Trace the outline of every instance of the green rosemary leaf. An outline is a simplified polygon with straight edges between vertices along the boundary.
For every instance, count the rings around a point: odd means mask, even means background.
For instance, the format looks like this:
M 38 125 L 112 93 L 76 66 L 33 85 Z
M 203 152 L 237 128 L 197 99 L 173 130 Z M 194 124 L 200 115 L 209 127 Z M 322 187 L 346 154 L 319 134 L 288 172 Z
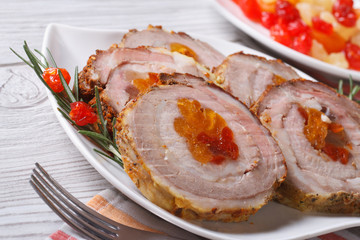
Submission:
M 42 68 L 46 69 L 47 68 L 46 64 L 43 63 L 34 53 L 30 51 L 30 54 L 34 57 L 32 58 L 36 59 L 36 61 Z
M 14 50 L 11 48 L 10 49 L 11 51 L 25 63 L 33 69 L 34 69 L 34 67 L 30 62 L 26 60 L 19 54 Z
M 49 49 L 47 47 L 47 52 L 49 56 L 53 67 L 58 68 L 56 63 Z
M 342 95 L 343 95 L 343 80 L 340 80 L 338 85 L 338 89 L 337 92 Z
M 76 66 L 75 68 L 74 79 L 73 92 L 75 96 L 76 101 L 79 101 L 79 95 L 78 80 L 78 67 Z
M 69 105 L 69 103 L 65 102 L 65 100 L 57 96 L 53 96 L 56 98 L 57 102 L 58 105 L 64 110 L 68 113 L 72 110 L 71 109 Z
M 61 113 L 63 117 L 73 124 L 77 126 L 75 122 L 61 109 L 59 108 L 57 108 L 60 113 Z
M 353 100 L 354 96 L 359 92 L 360 88 L 359 84 L 358 86 L 357 84 L 352 90 L 349 96 L 349 98 Z
M 98 140 L 103 141 L 109 144 L 113 144 L 113 142 L 103 135 L 95 132 L 83 130 L 79 130 L 78 132 L 82 134 Z
M 95 86 L 95 91 L 96 105 L 98 116 L 99 117 L 101 126 L 100 127 L 101 131 L 106 138 L 110 138 L 110 136 L 107 130 L 107 126 L 106 128 L 107 123 L 104 119 L 102 111 L 102 108 L 100 100 L 99 93 L 97 86 Z
M 117 148 L 112 145 L 110 145 L 109 148 L 110 151 L 116 156 L 120 159 L 121 159 L 121 155 L 118 150 Z
M 45 68 L 49 68 L 49 64 L 44 54 L 40 51 L 36 49 L 33 50 L 36 52 L 44 59 L 45 63 Z
M 58 70 L 58 74 L 60 78 L 62 84 L 67 95 L 71 102 L 76 102 L 76 99 L 73 94 L 70 88 L 65 80 L 63 75 L 61 71 L 60 70 L 59 68 Z
M 30 61 L 33 65 L 34 69 L 37 74 L 41 76 L 43 71 L 42 70 L 39 65 L 36 59 L 31 52 L 31 51 L 26 42 L 25 41 L 23 46 L 24 50 Z
M 123 163 L 122 159 L 117 157 L 118 156 L 114 156 L 114 159 L 117 159 L 115 160 L 119 165 L 120 163 L 120 165 L 123 169 Z
M 352 77 L 353 76 L 349 75 L 349 83 L 350 87 L 349 92 L 349 96 L 348 96 L 352 101 L 351 91 L 352 93 L 353 86 L 353 82 Z
M 31 51 L 28 46 L 26 42 L 24 42 L 23 48 L 30 61 L 33 65 L 33 68 L 35 72 L 39 78 L 43 83 L 50 91 L 55 97 L 56 95 L 56 94 L 48 85 L 44 80 L 42 76 L 43 71 L 42 70 L 37 62 L 37 61 L 33 56 L 33 54 L 31 54 Z
M 114 161 L 118 163 L 121 167 L 123 167 L 123 163 L 122 160 L 115 156 L 116 157 L 111 157 L 111 156 L 96 149 L 93 149 L 95 152 Z
M 115 116 L 112 120 L 112 126 L 113 140 L 114 145 L 116 145 L 116 136 L 115 138 L 116 134 L 116 130 L 115 126 L 116 122 L 116 119 Z

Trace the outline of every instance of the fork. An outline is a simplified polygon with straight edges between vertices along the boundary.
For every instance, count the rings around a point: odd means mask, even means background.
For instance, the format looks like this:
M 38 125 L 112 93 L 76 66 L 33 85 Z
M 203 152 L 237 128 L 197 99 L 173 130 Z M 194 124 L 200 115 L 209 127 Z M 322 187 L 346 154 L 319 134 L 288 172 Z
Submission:
M 180 239 L 167 235 L 145 231 L 129 227 L 114 221 L 100 214 L 87 206 L 74 197 L 49 175 L 39 163 L 36 163 L 31 176 L 30 183 L 39 195 L 50 208 L 71 227 L 92 239 L 102 239 L 106 240 L 121 239 L 156 239 L 163 240 Z

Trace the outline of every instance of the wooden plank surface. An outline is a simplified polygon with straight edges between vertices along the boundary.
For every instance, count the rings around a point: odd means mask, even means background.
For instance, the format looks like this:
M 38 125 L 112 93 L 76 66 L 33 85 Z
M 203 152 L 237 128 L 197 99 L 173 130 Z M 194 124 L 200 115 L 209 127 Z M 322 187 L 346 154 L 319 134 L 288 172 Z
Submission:
M 73 145 L 56 119 L 48 101 L 43 87 L 29 68 L 10 52 L 9 46 L 20 52 L 24 39 L 34 48 L 40 49 L 45 28 L 50 23 L 60 23 L 81 27 L 103 29 L 117 29 L 146 28 L 148 24 L 163 25 L 166 29 L 206 35 L 232 41 L 243 43 L 248 46 L 261 49 L 255 42 L 234 27 L 218 14 L 207 0 L 184 0 L 180 1 L 160 0 L 136 0 L 126 1 L 112 0 L 100 1 L 96 0 L 60 1 L 34 0 L 19 0 L 9 1 L 1 0 L 0 15 L 0 175 L 0 239 L 43 239 L 58 228 L 62 222 L 40 199 L 30 186 L 29 181 L 30 174 L 35 162 L 39 162 L 66 188 L 77 197 L 84 202 L 100 191 L 112 186 L 96 172 Z

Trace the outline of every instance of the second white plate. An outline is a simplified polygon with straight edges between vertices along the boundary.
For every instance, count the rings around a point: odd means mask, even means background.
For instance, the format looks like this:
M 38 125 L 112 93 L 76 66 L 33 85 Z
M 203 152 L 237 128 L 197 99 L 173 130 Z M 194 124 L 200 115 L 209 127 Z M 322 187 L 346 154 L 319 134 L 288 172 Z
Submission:
M 332 65 L 296 51 L 281 44 L 273 40 L 270 36 L 269 31 L 260 24 L 253 22 L 246 17 L 238 6 L 231 0 L 212 0 L 214 6 L 217 11 L 221 14 L 229 21 L 241 30 L 262 44 L 273 50 L 278 53 L 296 62 L 309 68 L 325 74 L 345 80 L 349 79 L 350 74 L 353 80 L 360 81 L 360 71 L 345 69 Z

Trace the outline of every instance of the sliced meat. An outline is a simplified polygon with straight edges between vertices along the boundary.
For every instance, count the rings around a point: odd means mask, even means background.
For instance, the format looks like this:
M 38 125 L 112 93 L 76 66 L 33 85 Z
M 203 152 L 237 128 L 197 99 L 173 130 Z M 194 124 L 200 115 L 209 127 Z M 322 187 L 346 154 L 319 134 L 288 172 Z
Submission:
M 243 104 L 221 89 L 207 83 L 203 79 L 188 75 L 177 74 L 169 75 L 160 73 L 161 84 L 127 104 L 117 119 L 117 143 L 123 158 L 125 170 L 142 193 L 151 201 L 174 214 L 186 219 L 196 219 L 230 221 L 244 221 L 270 200 L 276 188 L 284 180 L 286 169 L 281 151 L 269 133 Z M 207 135 L 209 131 L 215 131 L 215 135 Z
M 112 47 L 107 50 L 97 50 L 95 55 L 90 56 L 87 64 L 79 75 L 79 84 L 80 94 L 84 99 L 88 101 L 94 97 L 94 87 L 98 85 L 100 91 L 105 88 L 108 83 L 110 78 L 117 77 L 114 73 L 114 69 L 118 67 L 122 67 L 126 64 L 131 63 L 135 63 L 139 65 L 148 66 L 148 70 L 155 69 L 152 71 L 157 72 L 161 71 L 166 72 L 172 72 L 176 71 L 183 72 L 188 72 L 194 75 L 199 76 L 209 75 L 209 70 L 197 63 L 191 58 L 178 53 L 174 53 L 162 48 L 147 48 L 143 47 L 135 48 L 122 48 Z
M 103 94 L 108 99 L 107 103 L 114 108 L 116 112 L 120 112 L 128 101 L 136 97 L 140 92 L 145 91 L 152 85 L 156 84 L 157 79 L 153 79 L 151 73 L 172 73 L 176 72 L 181 73 L 188 73 L 192 75 L 207 78 L 206 76 L 210 77 L 210 72 L 209 72 L 190 58 L 180 54 L 174 53 L 166 52 L 165 56 L 171 56 L 172 62 L 165 61 L 165 62 L 158 61 L 150 62 L 152 61 L 139 63 L 135 62 L 127 62 L 119 65 L 112 70 L 110 74 Z
M 289 80 L 299 78 L 299 75 L 290 67 L 286 65 L 280 60 L 268 60 L 258 56 L 246 54 L 240 52 L 228 56 L 221 65 L 216 68 L 214 72 L 219 77 L 217 83 L 224 89 L 232 94 L 249 107 L 255 102 L 269 85 L 277 84 Z
M 358 104 L 341 95 L 337 94 L 334 90 L 323 84 L 304 80 L 293 80 L 272 88 L 266 92 L 254 106 L 252 110 L 257 114 L 263 124 L 269 129 L 281 148 L 286 160 L 288 168 L 288 176 L 278 192 L 278 200 L 282 203 L 306 211 L 316 211 L 338 213 L 360 213 L 360 109 Z
M 208 69 L 199 64 L 191 58 L 175 52 L 173 53 L 161 48 L 135 49 L 125 49 L 131 51 L 125 51 L 120 48 L 116 54 L 118 60 L 127 59 L 126 61 L 123 61 L 110 70 L 104 69 L 100 72 L 107 77 L 100 77 L 98 81 L 102 84 L 103 89 L 100 94 L 100 98 L 103 110 L 104 118 L 110 123 L 115 116 L 123 109 L 127 102 L 136 97 L 139 93 L 144 92 L 150 87 L 157 83 L 157 77 L 155 73 L 172 73 L 176 72 L 181 73 L 187 73 L 208 79 L 212 79 L 212 75 Z M 94 98 L 90 101 L 90 105 L 96 103 L 96 99 Z M 109 131 L 113 127 L 109 123 Z M 142 59 L 146 59 L 149 61 L 142 61 Z M 147 56 L 144 58 L 144 51 Z M 130 52 L 131 56 L 126 56 Z M 134 54 L 138 52 L 140 56 Z M 102 80 L 106 78 L 106 81 Z
M 172 57 L 166 54 L 163 54 L 159 51 L 153 50 L 153 51 L 146 48 L 139 48 L 135 49 L 125 48 L 119 48 L 114 46 L 106 50 L 97 50 L 95 55 L 90 56 L 88 60 L 87 64 L 84 68 L 79 74 L 79 85 L 80 95 L 86 100 L 91 100 L 94 96 L 94 87 L 98 86 L 100 90 L 107 84 L 109 75 L 112 69 L 124 62 L 130 61 L 143 62 L 166 62 L 170 64 L 174 61 Z
M 164 30 L 160 27 L 154 27 L 150 25 L 148 29 L 140 31 L 136 30 L 132 30 L 125 35 L 120 46 L 134 48 L 141 46 L 163 47 L 173 51 L 179 52 L 193 58 L 200 63 L 210 68 L 217 66 L 225 59 L 224 55 L 219 52 L 212 47 L 208 44 L 199 40 L 194 39 L 185 33 L 181 32 L 177 33 L 172 31 L 170 32 Z

